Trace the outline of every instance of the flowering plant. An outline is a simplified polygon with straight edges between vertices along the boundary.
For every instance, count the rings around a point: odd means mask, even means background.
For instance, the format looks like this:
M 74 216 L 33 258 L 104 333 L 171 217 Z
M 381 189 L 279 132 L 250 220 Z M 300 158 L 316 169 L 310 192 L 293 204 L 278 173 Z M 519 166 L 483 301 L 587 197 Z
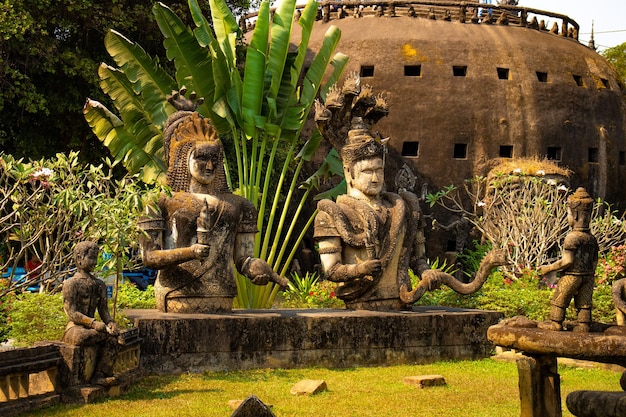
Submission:
M 336 297 L 335 289 L 337 284 L 330 281 L 320 281 L 318 275 L 314 273 L 313 274 L 307 273 L 304 277 L 294 274 L 287 290 L 283 293 L 284 301 L 281 306 L 289 308 L 341 308 L 346 307 L 344 303 Z
M 626 265 L 626 245 L 613 246 L 604 256 L 599 259 L 596 269 L 596 283 L 599 285 L 610 285 L 617 280 L 625 277 Z

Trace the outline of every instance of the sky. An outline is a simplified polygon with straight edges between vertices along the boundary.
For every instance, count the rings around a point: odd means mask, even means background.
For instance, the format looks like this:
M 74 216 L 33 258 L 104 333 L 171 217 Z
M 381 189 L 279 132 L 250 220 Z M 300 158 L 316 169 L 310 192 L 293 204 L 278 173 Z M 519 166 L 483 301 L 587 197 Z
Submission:
M 592 22 L 594 23 L 594 36 L 596 47 L 599 52 L 609 47 L 613 47 L 626 42 L 626 0 L 519 0 L 519 6 L 527 7 L 567 15 L 580 25 L 579 40 L 583 44 L 587 45 L 591 36 Z

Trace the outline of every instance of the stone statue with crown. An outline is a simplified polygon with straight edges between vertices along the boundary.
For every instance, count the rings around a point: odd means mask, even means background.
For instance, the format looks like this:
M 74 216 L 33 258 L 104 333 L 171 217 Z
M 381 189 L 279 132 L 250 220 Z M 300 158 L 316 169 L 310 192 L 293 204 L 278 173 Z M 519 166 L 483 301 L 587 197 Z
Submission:
M 194 110 L 198 103 L 193 96 L 186 98 L 183 89 L 168 96 L 168 101 L 178 109 L 166 122 L 164 129 L 164 141 L 165 159 L 168 166 L 167 180 L 172 192 L 171 196 L 162 195 L 157 203 L 148 207 L 139 224 L 143 232 L 141 240 L 142 259 L 145 266 L 159 270 L 155 285 L 156 307 L 163 312 L 190 313 L 208 313 L 230 311 L 237 293 L 234 268 L 257 285 L 264 285 L 271 281 L 285 287 L 288 281 L 276 274 L 266 262 L 253 256 L 255 235 L 257 231 L 257 212 L 251 202 L 232 193 L 227 186 L 223 162 L 223 147 L 214 127 Z
M 539 273 L 543 275 L 558 271 L 562 273 L 557 283 L 556 289 L 552 300 L 549 320 L 538 324 L 541 329 L 562 330 L 567 308 L 573 298 L 578 314 L 578 324 L 573 330 L 579 332 L 589 332 L 592 320 L 592 296 L 595 283 L 595 272 L 598 261 L 599 248 L 596 238 L 591 234 L 590 225 L 594 201 L 584 188 L 580 187 L 567 199 L 567 219 L 572 230 L 567 234 L 563 243 L 562 257 L 554 263 L 538 267 Z
M 317 101 L 315 119 L 321 133 L 338 152 L 342 160 L 347 187 L 347 194 L 339 196 L 336 201 L 322 200 L 318 203 L 318 214 L 315 220 L 314 236 L 318 242 L 320 256 L 326 279 L 338 283 L 336 293 L 348 308 L 378 310 L 397 310 L 409 307 L 426 292 L 445 284 L 462 294 L 469 294 L 479 290 L 494 266 L 506 264 L 506 252 L 494 250 L 486 256 L 474 280 L 466 285 L 447 273 L 431 269 L 425 259 L 424 220 L 417 197 L 407 185 L 415 181 L 412 172 L 396 176 L 396 180 L 413 177 L 413 181 L 402 181 L 408 184 L 396 184 L 398 193 L 388 192 L 384 188 L 386 140 L 371 131 L 372 126 L 388 113 L 388 106 L 383 95 L 375 96 L 370 86 L 361 86 L 359 77 L 355 74 L 347 78 L 342 88 L 332 86 L 324 103 Z M 413 289 L 408 272 L 410 268 L 422 278 Z

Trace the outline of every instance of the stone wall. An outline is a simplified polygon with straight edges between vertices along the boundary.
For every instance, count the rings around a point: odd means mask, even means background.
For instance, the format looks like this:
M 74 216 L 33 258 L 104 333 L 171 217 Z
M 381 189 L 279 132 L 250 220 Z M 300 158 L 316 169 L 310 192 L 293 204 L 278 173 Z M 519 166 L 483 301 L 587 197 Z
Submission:
M 413 311 L 397 312 L 383 312 L 344 310 L 238 310 L 225 314 L 166 314 L 151 310 L 128 310 L 124 312 L 135 324 L 142 338 L 141 353 L 141 364 L 147 371 L 170 374 L 211 370 L 227 370 L 261 368 L 294 368 L 311 366 L 332 367 L 373 366 L 398 364 L 427 363 L 443 360 L 464 360 L 488 357 L 492 347 L 486 338 L 487 328 L 502 317 L 502 313 L 437 307 L 415 307 Z

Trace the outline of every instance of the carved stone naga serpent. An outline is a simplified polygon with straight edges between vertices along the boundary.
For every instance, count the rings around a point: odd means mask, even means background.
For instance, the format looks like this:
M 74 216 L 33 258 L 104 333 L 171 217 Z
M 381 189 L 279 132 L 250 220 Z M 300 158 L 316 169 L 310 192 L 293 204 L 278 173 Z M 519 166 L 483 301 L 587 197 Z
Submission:
M 460 281 L 453 276 L 440 270 L 429 269 L 424 271 L 421 276 L 422 279 L 415 289 L 410 291 L 404 286 L 401 288 L 400 295 L 401 300 L 408 304 L 412 304 L 419 300 L 424 294 L 427 291 L 439 288 L 442 283 L 461 295 L 467 295 L 475 293 L 481 288 L 488 278 L 493 268 L 508 264 L 507 257 L 508 253 L 506 249 L 495 249 L 487 253 L 483 259 L 473 280 L 467 284 Z

